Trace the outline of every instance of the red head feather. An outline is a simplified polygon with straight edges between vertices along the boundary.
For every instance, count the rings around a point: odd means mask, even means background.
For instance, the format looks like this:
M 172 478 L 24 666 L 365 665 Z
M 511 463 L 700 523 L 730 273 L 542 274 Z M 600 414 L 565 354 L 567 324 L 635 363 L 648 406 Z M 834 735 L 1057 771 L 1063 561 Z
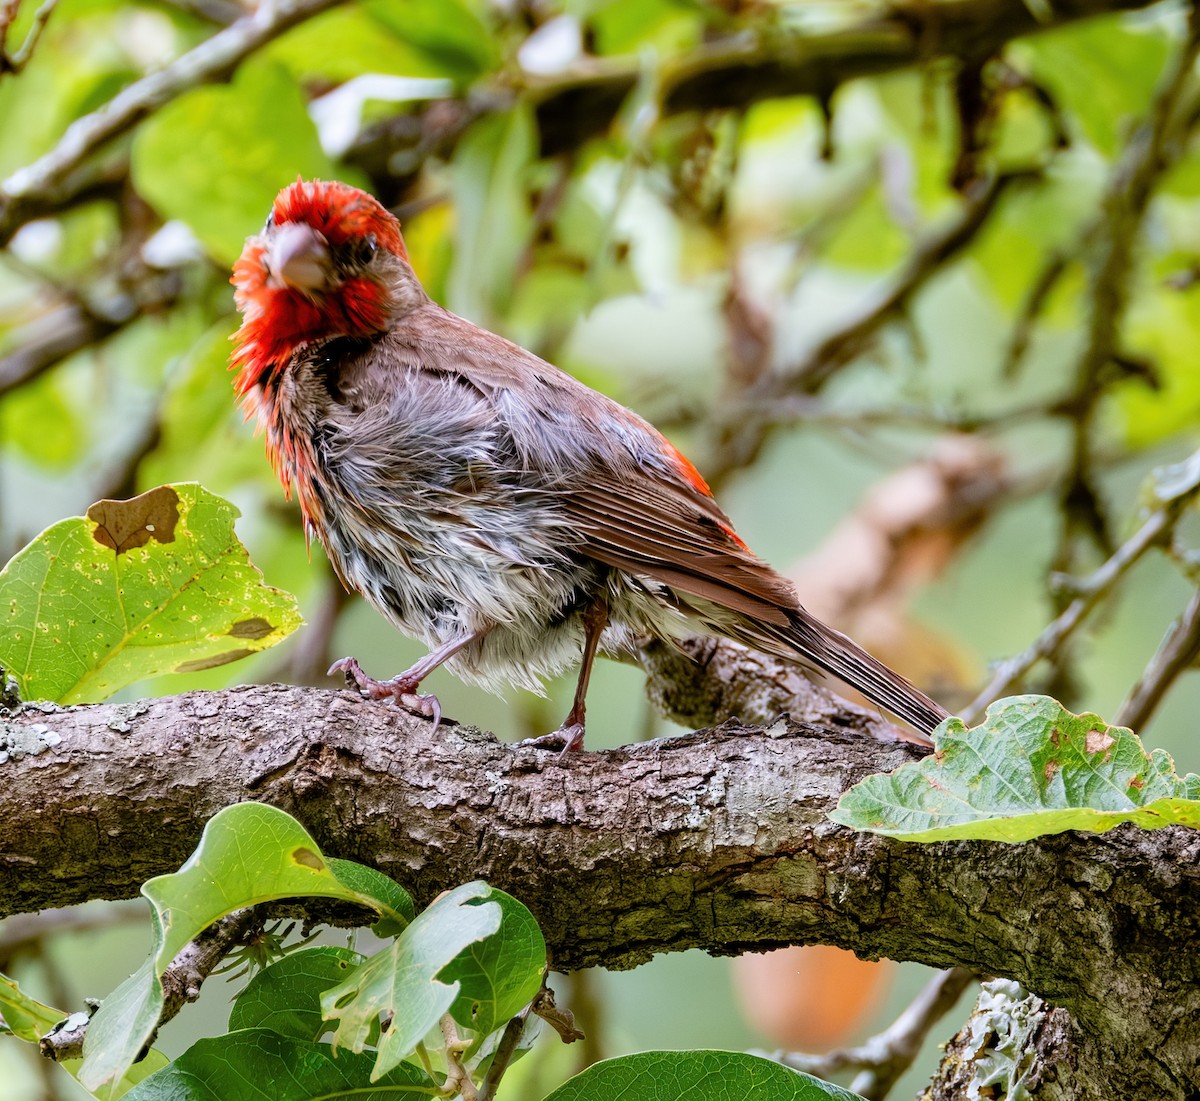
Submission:
M 364 273 L 331 283 L 327 290 L 316 291 L 286 285 L 272 279 L 266 262 L 273 228 L 291 224 L 305 225 L 315 231 L 334 251 L 354 241 L 367 241 L 408 261 L 398 220 L 369 194 L 341 182 L 298 180 L 277 195 L 268 225 L 262 234 L 249 238 L 231 276 L 237 304 L 245 320 L 233 339 L 238 343 L 230 365 L 241 368 L 235 384 L 239 395 L 246 396 L 273 370 L 285 365 L 298 347 L 312 340 L 340 336 L 368 335 L 380 331 L 387 323 L 387 287 Z

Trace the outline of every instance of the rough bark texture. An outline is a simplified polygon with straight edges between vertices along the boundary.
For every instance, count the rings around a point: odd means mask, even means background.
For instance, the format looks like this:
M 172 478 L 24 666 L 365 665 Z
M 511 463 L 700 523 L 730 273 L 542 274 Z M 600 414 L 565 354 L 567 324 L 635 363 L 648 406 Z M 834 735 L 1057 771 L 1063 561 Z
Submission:
M 0 907 L 5 914 L 133 893 L 145 877 L 175 869 L 195 844 L 204 821 L 224 805 L 249 798 L 270 802 L 295 814 L 330 853 L 377 865 L 425 901 L 448 886 L 480 875 L 523 899 L 542 923 L 556 968 L 631 967 L 659 952 L 698 947 L 722 955 L 816 941 L 941 967 L 958 964 L 1016 980 L 1072 1014 L 1078 1074 L 1069 1097 L 1189 1097 L 1200 1087 L 1196 1058 L 1200 1017 L 1200 833 L 1175 828 L 1147 834 L 1127 827 L 1102 836 L 1068 834 L 1025 845 L 966 843 L 916 846 L 849 832 L 824 818 L 842 790 L 867 773 L 893 768 L 923 751 L 780 720 L 767 730 L 731 723 L 685 736 L 560 760 L 555 752 L 505 746 L 473 728 L 432 724 L 344 694 L 274 685 L 56 712 L 29 710 L 4 724 L 10 757 L 1 767 Z

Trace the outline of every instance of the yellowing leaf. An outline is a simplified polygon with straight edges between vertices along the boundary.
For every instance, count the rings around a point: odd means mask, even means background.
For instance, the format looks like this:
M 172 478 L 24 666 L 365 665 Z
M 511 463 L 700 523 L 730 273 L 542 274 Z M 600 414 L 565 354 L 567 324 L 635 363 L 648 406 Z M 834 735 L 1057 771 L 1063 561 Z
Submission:
M 302 621 L 292 595 L 267 586 L 234 533 L 235 506 L 195 484 L 159 487 L 128 501 L 101 501 L 91 507 L 87 516 L 58 521 L 17 554 L 0 573 L 0 664 L 17 679 L 22 697 L 68 703 L 95 702 L 144 677 L 215 667 L 271 647 L 289 635 Z

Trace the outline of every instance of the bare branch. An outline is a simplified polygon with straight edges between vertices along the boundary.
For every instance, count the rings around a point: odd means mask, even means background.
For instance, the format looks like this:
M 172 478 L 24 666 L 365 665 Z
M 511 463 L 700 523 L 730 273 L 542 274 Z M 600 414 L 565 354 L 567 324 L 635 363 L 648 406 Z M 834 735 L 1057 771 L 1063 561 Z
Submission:
M 0 184 L 0 245 L 6 242 L 17 227 L 20 202 L 30 196 L 60 195 L 65 183 L 94 152 L 182 93 L 202 83 L 225 78 L 247 56 L 288 29 L 336 5 L 341 0 L 280 0 L 261 4 L 256 11 L 209 38 L 162 69 L 148 75 L 122 90 L 102 107 L 72 123 L 56 146 L 34 163 L 18 170 Z
M 1200 591 L 1190 599 L 1187 608 L 1168 631 L 1151 662 L 1146 668 L 1117 713 L 1114 722 L 1118 725 L 1128 726 L 1137 731 L 1142 730 L 1177 677 L 1194 663 L 1200 651 Z
M 7 36 L 19 6 L 19 0 L 11 0 L 0 14 L 0 77 L 7 73 L 16 74 L 24 70 L 34 51 L 58 0 L 45 0 L 34 13 L 32 24 L 21 47 L 10 53 L 7 49 Z
M 1180 486 L 1149 516 L 1140 529 L 1088 578 L 1073 583 L 1072 587 L 1079 594 L 1025 651 L 1000 665 L 990 682 L 961 714 L 964 721 L 969 724 L 979 721 L 988 704 L 1012 691 L 1039 661 L 1052 655 L 1078 628 L 1086 617 L 1115 587 L 1133 565 L 1147 552 L 1167 539 L 1185 508 L 1200 491 L 1200 477 L 1193 477 Z
M 156 1030 L 175 1017 L 184 1005 L 197 1000 L 202 984 L 232 949 L 243 942 L 262 920 L 254 908 L 246 908 L 228 914 L 209 927 L 194 940 L 184 947 L 162 975 L 164 1006 Z M 57 1029 L 42 1038 L 39 1047 L 44 1056 L 55 1061 L 82 1058 L 87 1021 L 77 1021 L 73 1017 L 68 1019 L 70 1026 Z
M 857 1046 L 833 1051 L 823 1055 L 811 1055 L 793 1052 L 777 1052 L 768 1056 L 794 1069 L 825 1078 L 849 1067 L 863 1071 L 855 1080 L 852 1089 L 871 1101 L 882 1099 L 913 1062 L 931 1028 L 954 1007 L 961 995 L 976 979 L 973 973 L 963 968 L 952 968 L 933 976 L 916 997 L 887 1029 Z

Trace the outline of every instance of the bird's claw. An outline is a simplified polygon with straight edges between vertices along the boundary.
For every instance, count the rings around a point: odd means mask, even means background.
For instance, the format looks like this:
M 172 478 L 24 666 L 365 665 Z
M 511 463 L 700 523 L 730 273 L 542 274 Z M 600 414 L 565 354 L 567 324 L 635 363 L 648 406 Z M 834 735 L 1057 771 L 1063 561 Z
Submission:
M 436 733 L 441 721 L 441 708 L 439 699 L 433 694 L 421 694 L 416 692 L 419 683 L 402 674 L 388 680 L 382 681 L 365 674 L 356 658 L 346 657 L 334 663 L 330 668 L 327 675 L 343 674 L 347 688 L 355 690 L 365 698 L 373 700 L 390 699 L 412 714 L 433 719 L 433 728 Z
M 557 730 L 541 736 L 523 740 L 517 743 L 518 746 L 545 749 L 561 749 L 560 758 L 566 757 L 569 753 L 582 751 L 583 747 L 585 728 L 583 723 L 569 723 Z

